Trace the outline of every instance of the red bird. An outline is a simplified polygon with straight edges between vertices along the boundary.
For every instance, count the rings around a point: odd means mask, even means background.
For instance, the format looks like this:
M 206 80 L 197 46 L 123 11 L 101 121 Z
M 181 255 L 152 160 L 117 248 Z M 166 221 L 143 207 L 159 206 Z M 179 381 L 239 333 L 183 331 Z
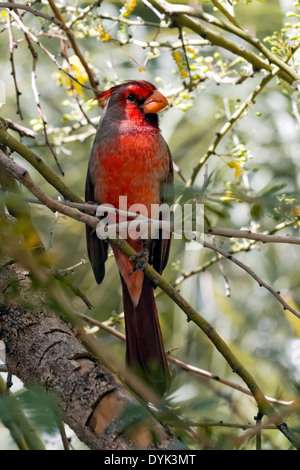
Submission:
M 133 204 L 143 204 L 150 218 L 152 204 L 168 203 L 170 194 L 169 186 L 173 184 L 172 160 L 169 149 L 160 132 L 157 113 L 169 104 L 166 98 L 148 81 L 130 81 L 105 91 L 98 96 L 99 103 L 104 107 L 90 157 L 87 175 L 85 197 L 86 201 L 93 201 L 99 204 L 109 204 L 119 209 L 119 196 L 126 196 L 128 209 Z M 132 262 L 118 248 L 112 246 L 120 274 L 122 286 L 126 335 L 126 363 L 161 395 L 167 390 L 169 383 L 169 374 L 154 296 L 154 287 L 148 277 L 140 270 L 134 270 Z M 87 243 L 88 253 L 97 283 L 100 284 L 104 278 L 108 247 L 107 241 L 100 238 L 87 226 Z M 164 239 L 160 230 L 159 239 L 147 240 L 148 260 L 160 274 L 167 264 L 171 239 Z M 140 239 L 131 238 L 129 233 L 126 241 L 141 255 L 144 251 L 144 242 Z

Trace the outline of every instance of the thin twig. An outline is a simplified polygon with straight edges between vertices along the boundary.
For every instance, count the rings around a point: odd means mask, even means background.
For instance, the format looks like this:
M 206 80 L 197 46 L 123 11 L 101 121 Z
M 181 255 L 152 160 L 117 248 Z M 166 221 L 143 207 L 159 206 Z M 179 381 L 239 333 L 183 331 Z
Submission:
M 250 230 L 245 230 L 233 229 L 225 227 L 210 227 L 205 229 L 204 233 L 211 235 L 252 240 L 256 242 L 280 244 L 291 244 L 300 245 L 300 237 L 294 236 L 289 234 L 282 236 L 272 234 L 285 228 L 294 223 L 294 221 L 280 226 L 276 227 L 268 233 L 254 232 Z M 150 224 L 152 222 L 156 224 L 159 222 L 136 213 L 99 205 L 86 203 L 76 203 L 69 201 L 59 201 L 63 205 L 92 213 L 96 213 L 98 208 L 101 208 L 109 213 L 116 214 L 133 218 L 138 218 Z M 40 202 L 36 199 L 28 198 L 26 202 L 40 204 Z M 164 224 L 160 221 L 159 228 L 163 228 Z M 169 227 L 172 231 L 172 226 Z M 249 248 L 247 245 L 247 251 Z
M 124 335 L 114 328 L 99 321 L 82 313 L 76 312 L 76 316 L 77 316 L 82 320 L 88 323 L 98 327 L 104 331 L 105 331 L 117 337 L 123 341 L 127 340 L 126 339 L 125 335 Z
M 257 431 L 256 438 L 256 450 L 261 450 L 261 436 L 262 422 L 263 414 L 258 410 L 257 414 L 255 417 L 256 425 L 258 429 Z
M 89 215 L 72 208 L 64 205 L 59 202 L 54 200 L 49 197 L 39 188 L 35 185 L 30 176 L 29 172 L 15 162 L 4 154 L 4 153 L 0 148 L 0 162 L 36 197 L 44 204 L 50 209 L 54 212 L 59 212 L 74 219 L 82 222 L 96 229 L 97 224 L 99 221 L 98 219 Z
M 0 118 L 0 142 L 4 145 L 10 148 L 11 150 L 16 152 L 20 155 L 27 161 L 44 177 L 46 181 L 54 187 L 64 198 L 81 203 L 82 201 L 57 175 L 53 170 L 47 166 L 40 156 L 35 153 L 30 149 L 12 136 L 11 134 L 7 132 L 7 125 L 6 121 Z
M 206 26 L 203 21 L 196 21 L 191 15 L 199 18 L 204 19 L 201 11 L 184 5 L 175 5 L 163 0 L 150 0 L 150 3 L 161 12 L 168 16 L 179 26 L 188 28 L 213 44 L 231 52 L 235 55 L 244 59 L 251 64 L 254 70 L 265 70 L 271 73 L 277 66 L 274 59 L 271 64 L 268 59 L 263 58 L 236 42 Z M 279 76 L 290 84 L 299 78 L 290 67 L 286 72 L 286 66 L 280 64 L 278 74 Z M 230 31 L 234 31 L 234 35 L 240 35 L 244 32 L 233 25 L 229 25 Z M 212 17 L 217 26 L 224 23 Z M 253 45 L 251 41 L 251 37 L 248 35 L 244 38 Z M 210 24 L 210 18 L 206 21 Z M 268 57 L 270 57 L 270 51 L 266 50 L 269 52 Z M 256 41 L 253 42 L 257 45 Z
M 259 285 L 259 286 L 263 287 L 276 297 L 279 302 L 283 307 L 284 310 L 287 310 L 294 314 L 296 317 L 300 318 L 300 313 L 287 303 L 281 296 L 279 291 L 277 291 L 264 281 L 248 266 L 224 250 L 211 243 L 204 241 L 203 246 L 212 250 L 220 254 L 225 258 L 229 260 L 238 266 L 250 275 Z
M 225 380 L 227 379 L 223 379 L 218 375 L 214 374 L 198 367 L 193 366 L 182 361 L 169 354 L 167 354 L 168 361 L 187 371 L 216 381 L 231 388 L 249 396 L 252 396 L 251 392 L 246 388 L 239 385 L 231 381 Z M 288 401 L 280 400 L 275 398 L 266 396 L 266 399 L 270 402 L 275 403 L 286 406 L 294 405 L 294 400 Z
M 12 121 L 12 120 L 9 119 L 7 117 L 4 121 L 6 122 L 8 128 L 17 132 L 20 136 L 21 137 L 28 137 L 34 139 L 36 138 L 37 134 L 36 132 L 31 129 L 30 129 Z
M 96 0 L 95 2 L 83 9 L 81 9 L 81 12 L 76 18 L 66 25 L 68 29 L 71 29 L 78 21 L 82 21 L 94 8 L 100 7 L 103 0 Z
M 258 241 L 264 243 L 289 244 L 293 244 L 300 245 L 300 237 L 294 236 L 288 234 L 283 236 L 260 233 L 254 232 L 250 230 L 243 230 L 233 229 L 222 227 L 209 227 L 205 232 L 216 236 L 221 236 L 225 237 L 234 238 L 248 239 Z
M 65 427 L 64 423 L 63 422 L 59 417 L 57 420 L 57 423 L 62 441 L 63 446 L 64 450 L 70 450 L 70 444 L 66 434 Z
M 54 0 L 48 0 L 49 4 L 53 11 L 55 16 L 60 23 L 62 28 L 65 32 L 77 57 L 78 57 L 88 76 L 92 88 L 93 88 L 95 96 L 100 92 L 97 89 L 98 85 L 98 81 L 96 77 L 94 72 L 88 64 L 78 46 L 74 36 L 70 29 L 67 26 L 61 14 L 60 10 L 55 3 Z
M 240 392 L 249 396 L 252 396 L 251 392 L 246 388 L 229 380 L 223 379 L 219 376 L 198 367 L 193 366 L 172 356 L 169 351 L 166 351 L 167 360 L 171 363 L 184 370 L 218 382 Z M 117 337 L 123 341 L 126 341 L 126 336 L 114 328 L 99 321 L 85 314 L 77 313 L 75 314 L 82 320 L 88 323 L 98 327 L 103 330 Z M 289 406 L 294 404 L 294 400 L 288 401 L 278 399 L 271 397 L 265 397 L 269 402 L 274 403 L 285 406 Z
M 80 102 L 79 95 L 76 90 L 73 81 L 70 81 L 72 92 L 77 106 L 84 119 L 86 120 L 88 124 L 94 128 L 95 130 L 97 129 L 97 125 L 90 120 L 90 119 L 83 109 L 83 108 Z M 72 66 L 69 60 L 69 58 L 67 52 L 66 43 L 65 45 L 64 41 L 60 40 L 60 42 L 62 50 L 62 55 L 65 59 L 68 65 L 69 70 L 69 74 L 72 70 Z
M 18 87 L 15 65 L 14 54 L 15 49 L 17 46 L 16 42 L 14 40 L 11 23 L 11 14 L 9 11 L 7 19 L 9 43 L 10 59 L 12 71 L 11 73 L 12 73 L 15 89 L 16 96 L 17 112 L 17 113 L 23 121 L 23 116 L 20 105 L 20 97 L 21 93 Z
M 31 41 L 30 32 L 24 25 L 19 14 L 18 10 L 15 12 L 11 12 L 11 14 L 23 30 L 26 41 L 27 41 L 28 47 L 32 56 L 33 60 L 31 78 L 32 89 L 34 96 L 35 101 L 40 118 L 42 122 L 45 141 L 50 151 L 53 156 L 57 166 L 62 175 L 64 176 L 64 173 L 59 162 L 55 151 L 49 139 L 47 128 L 47 123 L 41 104 L 40 99 L 40 95 L 37 88 L 36 81 L 37 76 L 36 72 L 36 68 L 38 59 L 38 54 L 35 49 Z
M 6 8 L 10 10 L 15 9 L 25 10 L 25 11 L 29 12 L 34 15 L 34 16 L 43 18 L 48 21 L 62 27 L 62 23 L 56 19 L 56 18 L 45 13 L 40 10 L 35 9 L 31 7 L 28 3 L 26 4 L 15 3 L 9 2 L 0 2 L 0 8 Z
M 91 90 L 99 92 L 97 90 L 93 89 L 89 86 L 85 85 L 85 84 L 80 82 L 75 76 L 71 74 L 60 65 L 55 56 L 55 55 L 50 52 L 38 39 L 21 21 L 18 23 L 21 29 L 25 33 L 41 48 L 55 65 L 57 69 L 61 71 L 65 74 L 72 80 L 78 84 L 82 87 L 88 90 Z
M 212 0 L 212 2 L 217 9 L 233 24 L 237 27 L 241 29 L 243 29 L 241 26 L 225 7 L 217 0 Z
M 207 161 L 211 155 L 215 154 L 217 148 L 220 143 L 225 136 L 231 129 L 233 126 L 246 110 L 254 103 L 257 96 L 266 86 L 273 78 L 277 74 L 279 69 L 277 68 L 276 70 L 264 77 L 261 82 L 249 96 L 241 106 L 235 111 L 231 117 L 216 134 L 214 139 L 204 156 L 200 160 L 198 164 L 193 169 L 191 177 L 187 183 L 187 187 L 191 187 L 194 183 L 199 172 L 203 166 Z

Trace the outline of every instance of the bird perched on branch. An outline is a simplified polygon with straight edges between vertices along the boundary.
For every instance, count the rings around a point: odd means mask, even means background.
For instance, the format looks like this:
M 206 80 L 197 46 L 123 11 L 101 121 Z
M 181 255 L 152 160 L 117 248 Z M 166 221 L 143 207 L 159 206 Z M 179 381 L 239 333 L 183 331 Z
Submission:
M 100 105 L 104 108 L 93 145 L 87 173 L 85 197 L 86 201 L 93 201 L 99 204 L 109 204 L 119 209 L 119 196 L 126 196 L 128 208 L 137 203 L 141 214 L 145 208 L 145 215 L 150 217 L 152 204 L 170 203 L 170 192 L 168 188 L 173 182 L 173 176 L 171 155 L 168 147 L 160 132 L 157 113 L 169 104 L 166 98 L 148 81 L 129 81 L 101 93 L 97 98 Z M 135 371 L 160 394 L 164 393 L 169 385 L 169 374 L 154 296 L 154 286 L 141 269 L 135 269 L 133 263 L 114 244 L 112 247 L 121 278 L 125 319 L 126 339 L 126 364 Z M 166 266 L 169 254 L 170 238 L 163 238 L 161 229 L 158 238 L 143 240 L 128 232 L 127 241 L 141 256 L 147 251 L 146 259 L 160 274 Z M 105 273 L 105 262 L 107 258 L 108 244 L 107 240 L 99 239 L 94 231 L 87 227 L 87 245 L 90 261 L 98 284 L 102 283 Z

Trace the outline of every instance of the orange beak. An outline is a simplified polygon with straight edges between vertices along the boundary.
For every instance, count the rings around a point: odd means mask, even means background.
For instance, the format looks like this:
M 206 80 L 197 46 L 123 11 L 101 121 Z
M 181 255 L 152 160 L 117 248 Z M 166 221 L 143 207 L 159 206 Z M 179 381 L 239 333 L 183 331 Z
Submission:
M 146 114 L 156 114 L 167 106 L 169 106 L 169 103 L 165 96 L 160 93 L 159 91 L 155 90 L 146 100 L 143 105 L 143 112 Z

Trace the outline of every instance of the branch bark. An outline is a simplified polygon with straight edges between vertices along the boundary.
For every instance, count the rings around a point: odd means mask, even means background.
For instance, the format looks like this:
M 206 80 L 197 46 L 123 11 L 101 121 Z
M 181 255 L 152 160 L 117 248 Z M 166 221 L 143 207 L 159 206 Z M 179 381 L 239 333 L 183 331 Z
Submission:
M 2 258 L 0 274 L 0 336 L 6 346 L 6 359 L 9 370 L 21 379 L 25 385 L 38 382 L 45 390 L 54 392 L 58 399 L 63 419 L 74 431 L 79 438 L 91 449 L 126 450 L 137 448 L 165 448 L 176 441 L 168 429 L 159 424 L 142 406 L 84 346 L 74 334 L 74 330 L 43 305 L 43 296 L 39 290 L 34 293 L 26 270 L 15 264 L 4 263 Z M 143 410 L 142 418 L 135 417 L 127 428 L 122 414 L 130 407 Z M 16 281 L 20 290 L 17 302 L 13 285 Z

